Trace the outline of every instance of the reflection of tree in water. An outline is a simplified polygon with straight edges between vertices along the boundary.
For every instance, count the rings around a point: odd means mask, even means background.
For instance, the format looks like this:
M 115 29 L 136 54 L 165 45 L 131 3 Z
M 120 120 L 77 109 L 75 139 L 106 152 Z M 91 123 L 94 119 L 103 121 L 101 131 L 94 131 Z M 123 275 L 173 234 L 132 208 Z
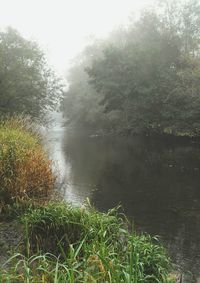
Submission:
M 199 158 L 200 154 L 199 148 L 193 144 L 164 141 L 147 138 L 80 138 L 69 139 L 65 141 L 64 149 L 72 167 L 71 177 L 75 183 L 85 183 L 90 184 L 91 188 L 98 188 L 93 194 L 92 201 L 100 210 L 106 210 L 121 203 L 126 213 L 131 217 L 135 218 L 137 228 L 155 235 L 161 235 L 170 252 L 175 260 L 187 269 L 200 267 L 200 260 L 198 257 L 198 251 L 200 247 L 200 220 L 200 192 L 199 188 L 200 174 L 199 175 L 200 162 Z

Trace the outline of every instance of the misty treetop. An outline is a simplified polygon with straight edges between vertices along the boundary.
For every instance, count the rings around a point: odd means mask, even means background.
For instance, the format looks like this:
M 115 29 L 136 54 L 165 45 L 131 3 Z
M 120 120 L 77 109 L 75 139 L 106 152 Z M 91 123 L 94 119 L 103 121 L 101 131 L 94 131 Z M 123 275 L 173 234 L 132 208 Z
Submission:
M 150 134 L 155 133 L 171 133 L 177 135 L 200 135 L 200 55 L 199 51 L 200 41 L 200 6 L 198 1 L 189 1 L 184 5 L 177 1 L 172 3 L 160 2 L 157 8 L 144 11 L 138 21 L 132 21 L 128 26 L 114 31 L 106 40 L 96 41 L 87 48 L 75 63 L 70 74 L 70 85 L 64 101 L 64 110 L 70 124 L 76 127 L 85 127 L 97 132 L 109 132 L 133 134 L 140 133 Z
M 62 93 L 62 86 L 60 81 L 49 67 L 46 62 L 44 54 L 40 49 L 36 43 L 25 39 L 15 30 L 11 28 L 9 28 L 0 32 L 0 114 L 5 114 L 22 113 L 31 115 L 33 117 L 40 117 L 44 115 L 45 111 L 53 108 L 58 102 Z

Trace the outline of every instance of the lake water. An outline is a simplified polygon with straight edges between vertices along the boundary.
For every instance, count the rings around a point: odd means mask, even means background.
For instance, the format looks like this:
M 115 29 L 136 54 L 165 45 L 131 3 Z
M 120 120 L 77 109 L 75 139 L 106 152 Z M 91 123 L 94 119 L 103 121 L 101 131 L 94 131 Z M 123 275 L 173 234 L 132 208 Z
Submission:
M 71 134 L 57 122 L 47 133 L 47 140 L 50 156 L 56 162 L 56 166 L 59 170 L 59 189 L 64 198 L 76 205 L 82 204 L 88 197 L 98 210 L 105 211 L 121 203 L 124 211 L 135 224 L 136 230 L 160 236 L 162 242 L 168 250 L 171 257 L 184 271 L 190 271 L 200 278 L 200 148 L 198 144 L 182 140 L 175 140 L 135 137 L 85 137 Z

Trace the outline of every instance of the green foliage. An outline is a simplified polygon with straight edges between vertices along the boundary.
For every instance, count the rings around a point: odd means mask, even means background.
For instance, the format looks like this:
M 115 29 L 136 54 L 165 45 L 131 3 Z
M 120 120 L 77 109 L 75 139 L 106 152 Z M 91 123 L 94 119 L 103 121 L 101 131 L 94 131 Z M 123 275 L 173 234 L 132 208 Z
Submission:
M 84 208 L 75 208 L 69 205 L 67 207 L 64 203 L 59 205 L 51 202 L 48 206 L 38 208 L 25 216 L 23 222 L 27 225 L 28 233 L 28 237 L 31 253 L 39 251 L 46 252 L 50 252 L 59 255 L 64 251 L 64 254 L 68 252 L 71 245 L 79 245 L 83 239 L 87 239 L 88 242 L 95 241 L 104 241 L 109 242 L 117 240 L 117 233 L 119 237 L 119 229 L 120 221 L 113 217 L 110 212 L 107 214 L 101 214 L 94 210 L 88 210 Z
M 0 114 L 11 113 L 9 114 L 18 113 L 22 113 L 37 117 L 44 115 L 45 110 L 53 108 L 58 102 L 62 92 L 62 87 L 60 82 L 51 69 L 47 65 L 44 55 L 36 43 L 25 39 L 16 31 L 13 29 L 9 28 L 5 31 L 1 31 L 0 34 Z
M 1 208 L 9 204 L 13 204 L 13 203 L 31 198 L 40 198 L 49 196 L 53 189 L 55 178 L 52 173 L 51 167 L 51 163 L 47 158 L 39 142 L 39 138 L 37 135 L 30 131 L 30 124 L 25 124 L 25 120 L 16 118 L 1 122 L 0 127 L 0 141 L 1 145 L 0 150 L 0 184 Z
M 138 236 L 134 233 L 128 232 L 125 223 L 117 214 L 116 209 L 111 210 L 107 213 L 100 213 L 91 208 L 78 208 L 62 203 L 51 203 L 46 206 L 40 207 L 27 213 L 23 219 L 26 232 L 27 249 L 28 255 L 16 254 L 8 261 L 10 270 L 0 270 L 0 277 L 2 281 L 6 278 L 12 282 L 64 282 L 113 282 L 117 283 L 124 282 L 138 283 L 171 282 L 176 282 L 168 278 L 170 266 L 170 262 L 163 248 L 158 244 L 156 239 L 150 237 L 145 235 Z M 33 252 L 36 247 L 38 248 L 38 254 L 34 256 Z M 40 254 L 46 250 L 51 249 L 51 253 Z
M 157 134 L 169 133 L 177 135 L 188 135 L 192 136 L 199 135 L 200 126 L 199 122 L 200 108 L 199 90 L 200 68 L 199 43 L 200 27 L 200 6 L 198 1 L 189 1 L 185 4 L 178 5 L 178 1 L 171 4 L 164 3 L 155 9 L 149 9 L 142 13 L 139 20 L 131 23 L 128 27 L 112 33 L 108 39 L 99 43 L 100 56 L 87 55 L 83 62 L 89 78 L 85 77 L 89 86 L 86 93 L 81 91 L 83 85 L 82 81 L 75 80 L 71 85 L 65 101 L 67 105 L 73 87 L 80 86 L 73 94 L 74 102 L 78 96 L 80 102 L 75 104 L 77 108 L 73 112 L 73 99 L 71 105 L 72 112 L 67 112 L 66 116 L 70 119 L 73 113 L 92 113 L 87 119 L 91 121 L 93 116 L 92 112 L 94 105 L 87 107 L 88 103 L 83 102 L 86 96 L 91 96 L 98 106 L 95 113 L 96 121 L 104 115 L 105 124 L 97 124 L 96 131 L 101 127 L 104 131 L 130 134 L 134 133 Z M 82 124 L 86 120 L 85 116 L 81 116 Z M 89 49 L 96 48 L 96 43 Z

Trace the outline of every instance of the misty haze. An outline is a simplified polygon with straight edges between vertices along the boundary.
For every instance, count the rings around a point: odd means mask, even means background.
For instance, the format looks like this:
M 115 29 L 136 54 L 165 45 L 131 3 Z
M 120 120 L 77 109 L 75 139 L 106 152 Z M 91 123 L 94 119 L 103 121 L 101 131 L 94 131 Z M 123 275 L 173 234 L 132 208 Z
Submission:
M 67 283 L 84 282 L 143 283 L 200 283 L 200 0 L 179 1 L 175 0 L 145 0 L 138 2 L 129 0 L 41 1 L 26 0 L 2 2 L 0 13 L 0 282 Z

